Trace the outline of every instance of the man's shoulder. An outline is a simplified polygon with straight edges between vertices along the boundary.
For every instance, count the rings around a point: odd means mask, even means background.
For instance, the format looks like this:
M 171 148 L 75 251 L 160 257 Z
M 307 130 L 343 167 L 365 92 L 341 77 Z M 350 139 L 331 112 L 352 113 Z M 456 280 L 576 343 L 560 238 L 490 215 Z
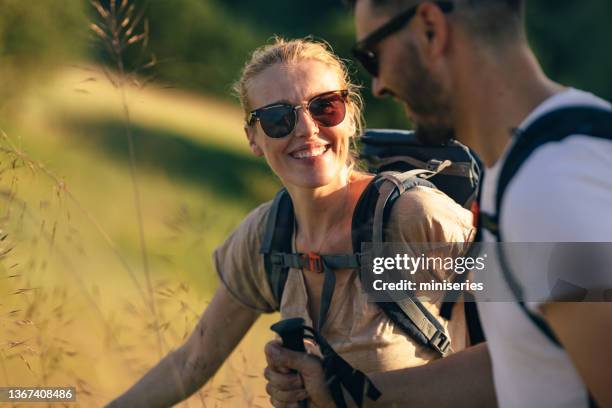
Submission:
M 547 114 L 558 109 L 577 106 L 584 107 L 589 107 L 612 110 L 612 105 L 607 101 L 591 93 L 581 90 L 573 88 L 568 88 L 563 91 L 556 94 L 550 97 L 544 101 L 533 110 L 521 124 L 519 127 L 523 129 L 532 124 L 538 119 Z
M 605 213 L 612 203 L 612 147 L 612 140 L 581 134 L 572 134 L 560 141 L 547 143 L 534 150 L 512 178 L 504 194 L 500 223 L 506 239 L 512 241 L 545 241 L 578 240 L 587 238 L 602 237 L 599 226 L 606 227 Z M 612 106 L 607 101 L 587 92 L 571 88 L 550 98 L 533 111 L 521 126 L 523 130 L 539 118 L 555 110 L 573 106 L 592 107 L 612 111 Z
M 532 154 L 515 175 L 509 185 L 504 196 L 501 224 L 505 237 L 512 241 L 548 240 L 552 241 L 612 238 L 612 217 L 608 216 L 612 204 L 612 141 L 584 135 L 571 135 L 559 143 L 550 143 L 540 147 Z M 608 228 L 609 233 L 604 234 L 602 228 Z

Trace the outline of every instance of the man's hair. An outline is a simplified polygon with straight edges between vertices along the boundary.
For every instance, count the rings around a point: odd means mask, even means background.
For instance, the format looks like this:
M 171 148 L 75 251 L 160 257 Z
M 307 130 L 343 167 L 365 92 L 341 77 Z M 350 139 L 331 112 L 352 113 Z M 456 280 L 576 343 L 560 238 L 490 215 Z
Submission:
M 523 17 L 525 0 L 450 0 L 455 6 L 452 16 L 462 23 L 465 28 L 476 37 L 485 41 L 498 42 L 505 39 L 514 38 L 523 34 Z M 419 0 L 345 0 L 346 4 L 352 8 L 360 1 L 369 1 L 374 13 L 384 13 L 393 15 L 419 3 Z
M 475 37 L 486 42 L 495 43 L 499 43 L 523 37 L 524 33 L 524 24 L 523 20 L 524 10 L 524 0 L 460 0 L 455 2 L 457 5 L 456 16 L 466 29 L 470 33 Z
M 502 5 L 518 13 L 522 8 L 525 0 L 459 0 L 454 3 L 463 3 L 470 6 L 495 5 L 497 6 Z M 413 1 L 401 0 L 370 0 L 371 4 L 376 8 L 395 8 L 404 6 L 410 3 L 415 4 L 419 2 L 412 0 Z M 344 0 L 345 4 L 352 8 L 354 8 L 357 2 L 362 0 Z

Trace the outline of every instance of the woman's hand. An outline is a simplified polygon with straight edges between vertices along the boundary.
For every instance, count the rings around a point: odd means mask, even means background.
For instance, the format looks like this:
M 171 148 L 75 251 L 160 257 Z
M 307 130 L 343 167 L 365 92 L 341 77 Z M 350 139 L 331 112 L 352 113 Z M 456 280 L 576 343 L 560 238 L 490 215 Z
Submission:
M 336 407 L 326 383 L 320 358 L 311 354 L 292 351 L 282 347 L 279 341 L 271 341 L 265 347 L 265 354 L 268 365 L 263 373 L 268 382 L 266 390 L 269 395 L 272 405 L 277 408 L 298 408 L 298 401 L 309 398 L 309 407 L 316 408 L 328 408 Z

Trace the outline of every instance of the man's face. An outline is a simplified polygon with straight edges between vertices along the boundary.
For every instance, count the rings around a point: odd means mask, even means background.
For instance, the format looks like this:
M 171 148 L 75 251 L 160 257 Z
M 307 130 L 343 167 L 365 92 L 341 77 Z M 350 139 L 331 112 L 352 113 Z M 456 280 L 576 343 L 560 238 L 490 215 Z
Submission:
M 442 144 L 454 137 L 450 98 L 444 82 L 436 76 L 436 72 L 428 67 L 415 36 L 418 35 L 415 20 L 419 18 L 418 13 L 406 26 L 377 43 L 372 50 L 378 55 L 379 76 L 372 79 L 372 92 L 379 97 L 389 95 L 402 102 L 406 109 L 407 114 L 413 123 L 419 139 L 425 144 Z M 405 9 L 374 10 L 370 0 L 359 0 L 356 5 L 355 15 L 357 38 L 362 39 L 394 17 L 415 3 L 406 2 Z

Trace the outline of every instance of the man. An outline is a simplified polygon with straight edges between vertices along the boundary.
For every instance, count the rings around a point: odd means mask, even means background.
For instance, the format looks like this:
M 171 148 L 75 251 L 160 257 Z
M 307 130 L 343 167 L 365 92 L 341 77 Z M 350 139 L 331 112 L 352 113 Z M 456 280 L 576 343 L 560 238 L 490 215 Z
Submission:
M 357 0 L 354 5 L 358 43 L 356 55 L 373 76 L 372 89 L 376 96 L 390 95 L 403 103 L 424 142 L 441 143 L 453 137 L 475 149 L 488 167 L 481 200 L 482 212 L 496 214 L 495 196 L 500 172 L 512 143 L 512 136 L 549 112 L 572 105 L 612 110 L 608 103 L 588 93 L 565 87 L 548 79 L 542 71 L 526 40 L 522 0 L 457 0 L 450 2 L 420 2 L 408 0 Z M 586 407 L 593 403 L 612 407 L 612 350 L 607 346 L 612 330 L 612 308 L 610 303 L 559 303 L 548 297 L 527 303 L 509 302 L 481 302 L 478 306 L 488 344 L 476 346 L 424 366 L 370 377 L 383 394 L 377 402 L 367 401 L 366 406 L 422 406 L 489 406 L 496 403 L 488 379 L 493 374 L 498 405 L 505 407 Z M 612 141 L 577 133 L 558 142 L 545 144 L 529 156 L 512 179 L 503 199 L 504 209 L 499 222 L 506 242 L 551 242 L 612 241 Z M 273 341 L 266 346 L 268 391 L 275 406 L 295 406 L 295 390 L 305 388 L 313 406 L 333 406 L 322 377 L 320 364 L 314 357 L 288 351 Z M 529 287 L 531 279 L 545 271 L 526 269 L 515 272 L 520 285 Z M 502 279 L 502 270 L 498 265 L 490 271 Z M 492 234 L 485 232 L 484 241 L 495 241 Z M 300 375 L 288 374 L 290 369 L 297 369 Z

